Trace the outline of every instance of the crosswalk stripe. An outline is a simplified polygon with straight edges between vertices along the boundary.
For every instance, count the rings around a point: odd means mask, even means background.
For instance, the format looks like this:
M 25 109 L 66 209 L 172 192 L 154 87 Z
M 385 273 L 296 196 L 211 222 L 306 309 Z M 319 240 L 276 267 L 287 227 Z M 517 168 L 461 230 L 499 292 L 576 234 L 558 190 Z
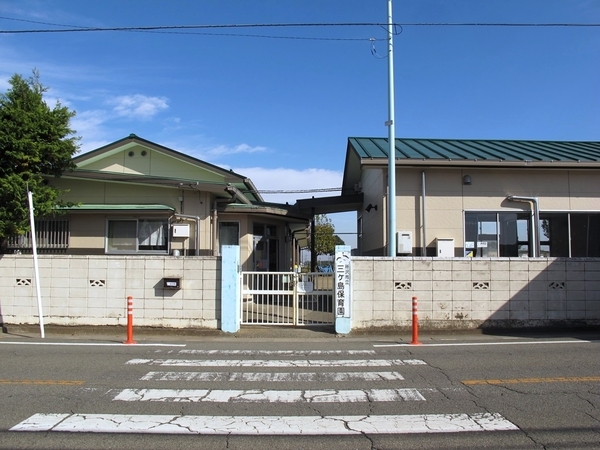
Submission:
M 241 350 L 223 349 L 219 350 L 215 349 L 184 349 L 177 352 L 181 354 L 206 355 L 215 355 L 219 354 L 228 355 L 280 355 L 303 356 L 330 355 L 372 355 L 376 354 L 376 350 L 291 350 Z
M 251 373 L 241 372 L 149 372 L 139 379 L 143 381 L 177 381 L 226 382 L 232 381 L 245 382 L 330 382 L 357 381 L 395 381 L 404 380 L 403 376 L 397 372 L 387 372 L 327 372 L 323 373 L 311 372 L 255 372 Z
M 193 367 L 292 367 L 299 368 L 322 367 L 387 367 L 392 366 L 426 364 L 423 362 L 416 362 L 420 360 L 395 360 L 379 359 L 357 360 L 260 360 L 199 360 L 177 359 L 132 359 L 125 363 L 131 365 L 139 365 L 143 364 L 164 366 Z
M 11 428 L 10 431 L 38 431 L 175 434 L 198 435 L 332 435 L 444 433 L 491 431 L 518 431 L 517 427 L 499 414 L 480 413 L 476 414 L 440 414 L 361 416 L 200 416 L 162 415 L 92 414 L 37 414 Z
M 381 402 L 404 401 L 426 401 L 417 389 L 407 388 L 405 389 L 374 389 L 336 390 L 332 389 L 310 390 L 270 390 L 260 389 L 238 390 L 179 389 L 123 389 L 113 400 L 122 401 L 130 402 L 139 401 L 178 402 L 255 403 L 312 403 Z

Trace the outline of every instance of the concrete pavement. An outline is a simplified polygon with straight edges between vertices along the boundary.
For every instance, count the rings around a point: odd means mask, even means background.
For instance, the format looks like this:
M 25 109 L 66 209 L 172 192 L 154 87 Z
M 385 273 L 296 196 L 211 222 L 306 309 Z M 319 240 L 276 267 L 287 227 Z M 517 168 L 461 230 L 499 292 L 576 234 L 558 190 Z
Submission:
M 356 340 L 395 344 L 410 344 L 412 340 L 411 330 L 370 329 L 354 331 L 346 335 L 336 334 L 332 327 L 245 326 L 235 333 L 226 333 L 219 330 L 205 329 L 179 329 L 138 327 L 133 329 L 133 340 L 139 343 L 246 340 L 289 341 L 295 342 L 331 340 L 341 340 L 345 341 Z M 488 342 L 525 339 L 571 339 L 600 340 L 600 329 L 583 328 L 581 329 L 534 329 L 512 330 L 452 330 L 420 331 L 419 340 L 423 345 L 448 342 Z M 103 342 L 119 343 L 127 340 L 127 328 L 119 326 L 64 326 L 48 325 L 44 326 L 45 339 L 41 339 L 41 331 L 39 325 L 19 325 L 3 324 L 0 340 L 39 341 L 60 341 Z

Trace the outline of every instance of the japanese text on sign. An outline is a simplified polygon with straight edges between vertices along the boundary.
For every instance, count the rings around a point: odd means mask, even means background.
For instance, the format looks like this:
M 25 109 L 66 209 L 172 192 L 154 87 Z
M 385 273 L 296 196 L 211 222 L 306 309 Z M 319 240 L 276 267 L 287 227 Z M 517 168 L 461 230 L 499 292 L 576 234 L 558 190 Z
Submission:
M 335 296 L 334 300 L 335 304 L 335 316 L 338 317 L 350 318 L 350 297 L 351 293 L 350 286 L 350 252 L 346 251 L 342 252 L 337 252 L 335 256 L 335 272 L 334 277 L 335 291 L 334 289 Z

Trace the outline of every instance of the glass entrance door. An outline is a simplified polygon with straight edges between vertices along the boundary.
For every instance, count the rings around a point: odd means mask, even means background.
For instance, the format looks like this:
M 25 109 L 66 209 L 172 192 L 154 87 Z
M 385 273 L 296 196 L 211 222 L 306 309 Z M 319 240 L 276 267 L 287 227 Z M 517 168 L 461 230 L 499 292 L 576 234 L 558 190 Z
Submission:
M 279 270 L 279 242 L 277 234 L 277 227 L 273 225 L 258 224 L 254 224 L 253 229 L 253 255 L 254 271 L 268 271 L 275 272 Z

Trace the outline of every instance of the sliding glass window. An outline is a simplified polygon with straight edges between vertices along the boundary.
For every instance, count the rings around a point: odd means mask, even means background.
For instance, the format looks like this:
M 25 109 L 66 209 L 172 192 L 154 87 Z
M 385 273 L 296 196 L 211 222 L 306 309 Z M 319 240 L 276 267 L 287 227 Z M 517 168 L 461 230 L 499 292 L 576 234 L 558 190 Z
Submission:
M 511 213 L 467 212 L 465 216 L 465 255 L 475 257 L 494 257 L 529 256 L 531 250 L 530 235 L 530 213 L 510 212 Z
M 532 256 L 534 243 L 531 231 L 531 214 L 527 212 L 511 212 L 507 213 L 485 212 L 465 212 L 465 255 L 475 257 L 501 257 Z M 600 257 L 600 213 L 540 212 L 537 234 L 540 242 L 540 257 Z
M 106 253 L 123 253 L 127 254 L 136 253 L 153 253 L 166 254 L 168 251 L 168 219 L 122 219 L 114 220 L 108 219 L 107 224 Z

